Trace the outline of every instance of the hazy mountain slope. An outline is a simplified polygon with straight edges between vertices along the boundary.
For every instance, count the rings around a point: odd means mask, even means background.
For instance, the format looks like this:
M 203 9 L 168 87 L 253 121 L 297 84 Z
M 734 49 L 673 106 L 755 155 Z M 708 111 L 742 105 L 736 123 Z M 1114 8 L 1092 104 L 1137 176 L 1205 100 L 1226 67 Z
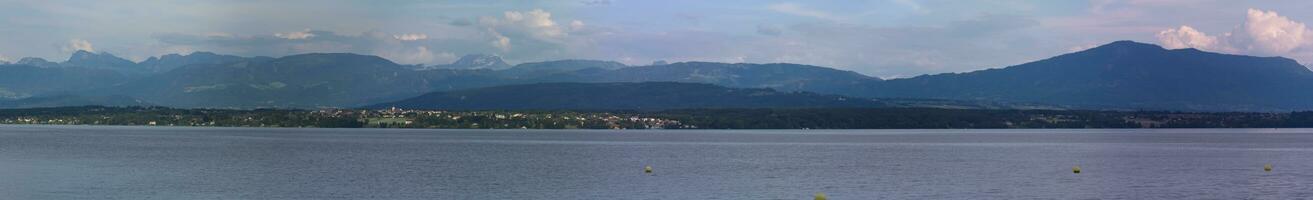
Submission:
M 419 65 L 416 70 L 448 69 L 452 69 L 477 70 L 481 69 L 494 70 L 502 70 L 512 67 L 500 58 L 500 57 L 495 55 L 475 54 L 461 56 L 458 60 L 450 64 L 440 65 L 433 65 L 427 66 Z
M 57 67 L 51 68 L 20 64 L 0 65 L 0 99 L 18 99 L 36 96 L 71 93 L 82 91 L 98 87 L 120 83 L 127 80 L 121 73 L 106 69 L 92 69 L 76 67 Z
M 29 57 L 25 57 L 14 63 L 13 64 L 25 65 L 29 65 L 38 67 L 47 68 L 59 67 L 59 63 L 51 62 L 41 58 Z
M 962 73 L 930 75 L 904 79 L 889 80 L 873 85 L 868 96 L 875 97 L 961 99 L 995 101 L 1032 102 L 1099 108 L 1167 110 L 1257 111 L 1313 109 L 1313 72 L 1291 59 L 1275 57 L 1256 57 L 1213 53 L 1190 49 L 1168 50 L 1154 45 L 1124 41 L 1120 41 L 1087 50 L 1005 68 Z
M 209 52 L 194 52 L 185 56 L 177 54 L 170 54 L 157 57 L 152 57 L 137 64 L 142 68 L 153 73 L 163 73 L 186 65 L 205 64 L 213 65 L 237 62 L 243 61 L 251 58 L 228 55 L 222 55 Z
M 113 70 L 128 75 L 132 75 L 148 73 L 149 71 L 133 62 L 113 55 L 105 52 L 98 53 L 94 53 L 82 50 L 75 51 L 67 61 L 60 63 L 60 67 L 75 67 Z
M 379 57 L 351 54 L 335 53 L 331 54 L 306 54 L 290 56 L 269 60 L 253 60 L 217 65 L 190 65 L 165 73 L 138 80 L 109 90 L 119 94 L 134 96 L 166 106 L 189 107 L 329 107 L 355 106 L 413 96 L 431 90 L 423 75 Z
M 663 82 L 646 82 L 644 83 L 548 83 L 502 86 L 445 92 L 437 92 L 395 102 L 375 105 L 370 107 L 395 107 L 421 109 L 456 109 L 467 110 L 490 109 L 665 109 L 690 108 L 769 108 L 792 107 L 871 107 L 883 105 L 877 101 L 801 92 L 781 92 L 769 89 L 745 89 L 729 88 L 707 84 Z
M 783 91 L 806 91 L 831 94 L 849 94 L 872 82 L 880 82 L 880 79 L 863 75 L 855 72 L 815 66 L 792 64 L 761 64 L 698 62 L 683 62 L 674 64 L 630 67 L 609 70 L 597 69 L 587 69 L 566 73 L 562 73 L 542 78 L 549 81 L 592 82 L 648 82 L 652 81 L 671 82 L 706 83 L 728 87 L 745 88 L 770 88 Z
M 511 80 L 546 81 L 554 81 L 544 77 L 548 77 L 573 74 L 581 71 L 600 70 L 613 70 L 630 67 L 619 62 L 607 61 L 585 60 L 557 60 L 555 61 L 550 61 L 526 63 L 519 64 L 505 70 L 497 71 L 499 75 L 506 79 Z M 581 80 L 566 80 L 569 81 L 583 81 Z
M 792 64 L 758 64 L 698 62 L 628 66 L 617 62 L 586 60 L 564 60 L 526 63 L 510 66 L 496 56 L 470 55 L 452 64 L 460 67 L 419 70 L 374 56 L 350 54 L 303 54 L 278 58 L 258 57 L 250 58 L 199 52 L 184 56 L 173 54 L 135 64 L 107 53 L 75 52 L 66 63 L 54 63 L 30 57 L 0 68 L 0 99 L 15 99 L 66 94 L 93 96 L 124 95 L 165 106 L 188 107 L 352 107 L 400 100 L 432 92 L 451 91 L 495 86 L 566 82 L 600 83 L 674 82 L 711 84 L 729 88 L 770 88 L 782 92 L 800 91 L 879 99 L 914 99 L 892 104 L 949 107 L 960 105 L 1000 106 L 1033 105 L 1037 107 L 1212 111 L 1278 111 L 1313 110 L 1313 72 L 1290 59 L 1219 54 L 1190 49 L 1168 50 L 1154 45 L 1121 41 L 1086 50 L 1005 68 L 884 80 L 848 71 L 816 66 Z M 640 97 L 657 94 L 610 90 L 601 91 Z M 670 90 L 666 93 L 686 93 L 692 91 Z M 932 101 L 926 99 L 943 99 L 952 101 Z
M 51 96 L 34 97 L 14 100 L 0 100 L 0 108 L 8 109 L 11 108 L 30 108 L 53 107 L 86 106 L 90 105 L 111 106 L 149 106 L 153 105 L 131 97 L 123 96 L 89 96 L 67 95 L 57 95 Z

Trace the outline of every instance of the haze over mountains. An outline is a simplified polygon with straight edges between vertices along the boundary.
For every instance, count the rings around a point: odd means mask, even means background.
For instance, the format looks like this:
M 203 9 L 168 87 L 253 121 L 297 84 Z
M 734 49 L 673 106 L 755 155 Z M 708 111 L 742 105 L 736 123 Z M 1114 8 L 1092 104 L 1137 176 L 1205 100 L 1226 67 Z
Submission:
M 828 101 L 794 101 L 800 98 L 845 99 L 849 102 L 895 99 L 941 99 L 955 101 L 1045 105 L 1070 108 L 1214 111 L 1284 111 L 1313 109 L 1313 72 L 1290 59 L 1219 54 L 1190 49 L 1169 50 L 1150 44 L 1121 41 L 1086 50 L 1004 68 L 886 80 L 843 70 L 799 64 L 758 64 L 699 62 L 659 63 L 643 66 L 630 66 L 611 61 L 567 60 L 526 63 L 510 65 L 493 55 L 468 55 L 449 65 L 401 65 L 376 56 L 339 53 L 317 53 L 280 57 L 241 57 L 198 52 L 187 55 L 170 54 L 136 63 L 106 53 L 76 52 L 66 61 L 55 63 L 36 58 L 25 58 L 11 64 L 0 65 L 0 107 L 23 107 L 83 104 L 156 105 L 178 107 L 239 108 L 280 107 L 305 108 L 330 107 L 356 107 L 395 101 L 411 107 L 443 108 L 458 103 L 454 98 L 471 94 L 498 94 L 479 102 L 464 102 L 474 108 L 581 108 L 618 109 L 679 108 L 727 106 L 712 98 L 687 98 L 702 95 L 723 95 L 771 99 L 759 102 L 791 102 L 754 105 L 750 107 L 798 107 L 843 105 Z M 702 83 L 695 85 L 669 83 L 628 85 L 615 82 L 663 82 Z M 619 99 L 658 102 L 644 105 L 616 103 Z M 569 104 L 524 96 L 579 100 Z M 429 97 L 425 102 L 413 97 Z M 912 103 L 926 107 L 934 104 Z M 758 93 L 779 95 L 753 96 Z
M 835 95 L 823 95 L 807 92 L 779 92 L 772 89 L 744 88 L 729 88 L 701 83 L 652 82 L 640 83 L 545 83 L 521 85 L 514 85 L 431 93 L 399 101 L 370 106 L 376 108 L 394 107 L 412 109 L 445 109 L 478 110 L 517 109 L 553 110 L 563 109 L 578 110 L 655 110 L 701 108 L 755 108 L 880 107 L 885 106 L 881 102 L 869 99 L 851 98 Z
M 468 69 L 475 70 L 479 69 L 500 70 L 510 68 L 511 66 L 501 59 L 501 57 L 494 55 L 472 54 L 463 56 L 453 63 L 444 65 L 434 65 L 428 66 L 420 65 L 416 65 L 412 68 L 416 70 L 445 69 Z

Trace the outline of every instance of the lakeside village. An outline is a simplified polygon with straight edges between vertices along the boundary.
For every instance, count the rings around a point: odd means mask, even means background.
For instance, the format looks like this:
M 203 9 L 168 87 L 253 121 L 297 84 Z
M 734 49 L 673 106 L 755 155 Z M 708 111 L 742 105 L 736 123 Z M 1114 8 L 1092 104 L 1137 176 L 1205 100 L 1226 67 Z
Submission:
M 234 110 L 230 109 L 184 109 L 161 107 L 121 107 L 83 106 L 68 107 L 13 109 L 0 109 L 0 123 L 11 124 L 171 126 L 242 127 L 391 128 L 492 129 L 928 129 L 989 128 L 1301 128 L 1313 127 L 1313 112 L 1265 113 L 1202 113 L 1143 111 L 1032 110 L 993 110 L 914 108 L 818 108 L 796 109 L 700 109 L 649 111 L 472 111 L 381 109 L 370 110 L 354 109 L 289 110 L 279 109 Z
M 183 109 L 155 107 L 71 107 L 63 108 L 21 109 L 0 111 L 0 123 L 9 124 L 97 125 L 177 126 L 250 127 L 304 127 L 341 128 L 441 128 L 464 129 L 653 129 L 698 128 L 675 120 L 643 116 L 638 114 L 626 114 L 602 112 L 542 111 L 455 111 L 433 110 L 409 110 L 394 108 L 374 110 L 350 109 L 323 109 L 310 111 L 261 109 L 253 110 Z

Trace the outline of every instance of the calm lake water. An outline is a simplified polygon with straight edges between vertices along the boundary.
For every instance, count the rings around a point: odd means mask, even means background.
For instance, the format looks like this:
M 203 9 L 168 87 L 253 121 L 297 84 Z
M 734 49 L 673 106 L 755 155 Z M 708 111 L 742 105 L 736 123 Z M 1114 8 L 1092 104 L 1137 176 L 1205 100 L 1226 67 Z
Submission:
M 0 199 L 811 199 L 815 192 L 823 192 L 833 199 L 1313 199 L 1313 129 L 1037 130 L 699 130 L 695 131 L 467 130 L 291 129 L 60 126 L 0 126 Z M 647 164 L 655 168 L 652 176 L 642 173 Z M 1075 164 L 1084 169 L 1080 175 L 1070 172 Z M 1270 173 L 1262 169 L 1269 162 L 1275 167 Z

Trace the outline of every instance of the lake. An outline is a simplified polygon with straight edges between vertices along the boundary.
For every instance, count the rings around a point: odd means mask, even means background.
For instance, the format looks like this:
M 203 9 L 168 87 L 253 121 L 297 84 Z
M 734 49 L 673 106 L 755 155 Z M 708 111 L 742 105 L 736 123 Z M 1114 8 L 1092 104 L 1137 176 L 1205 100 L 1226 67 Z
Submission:
M 0 126 L 0 199 L 808 199 L 822 191 L 832 199 L 1313 199 L 1313 129 L 993 130 L 446 130 L 201 128 L 75 126 Z M 1074 165 L 1083 169 L 1081 174 L 1071 173 Z M 644 165 L 654 168 L 651 174 L 643 173 Z M 1273 171 L 1263 171 L 1264 164 L 1272 164 Z

